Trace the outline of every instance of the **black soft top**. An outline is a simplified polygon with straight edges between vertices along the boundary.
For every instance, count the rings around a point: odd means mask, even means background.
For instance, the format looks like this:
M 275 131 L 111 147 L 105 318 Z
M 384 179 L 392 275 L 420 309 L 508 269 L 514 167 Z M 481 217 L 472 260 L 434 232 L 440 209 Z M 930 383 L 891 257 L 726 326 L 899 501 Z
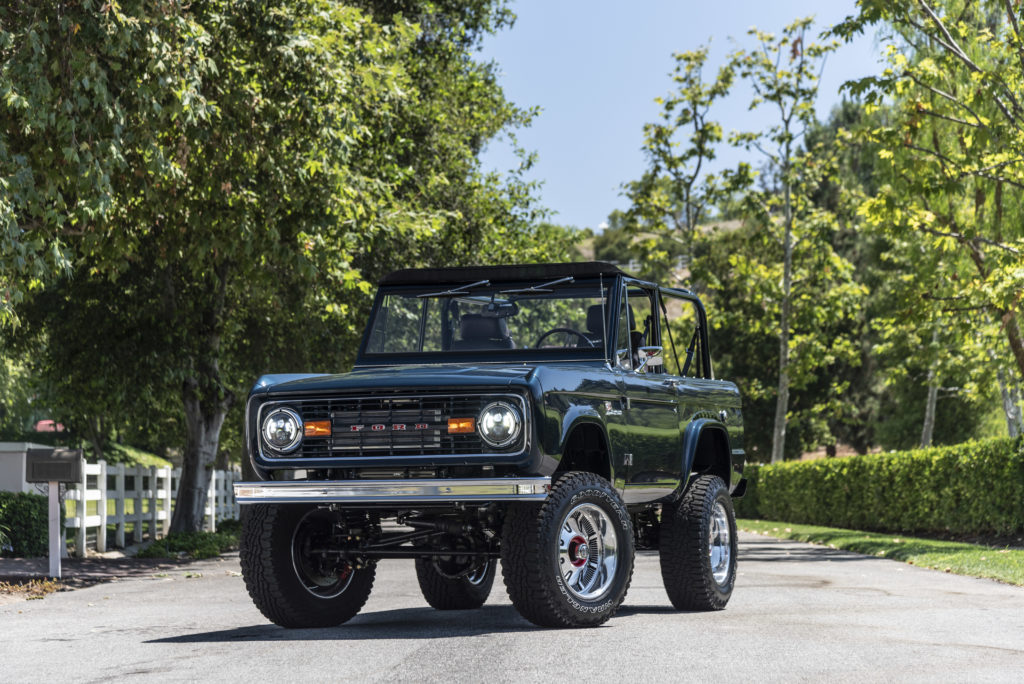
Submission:
M 380 285 L 447 284 L 464 284 L 484 280 L 499 281 L 548 281 L 567 276 L 578 278 L 586 277 L 628 275 L 615 266 L 605 262 L 572 262 L 570 263 L 503 265 L 438 268 L 408 269 L 397 270 L 386 275 L 380 280 Z

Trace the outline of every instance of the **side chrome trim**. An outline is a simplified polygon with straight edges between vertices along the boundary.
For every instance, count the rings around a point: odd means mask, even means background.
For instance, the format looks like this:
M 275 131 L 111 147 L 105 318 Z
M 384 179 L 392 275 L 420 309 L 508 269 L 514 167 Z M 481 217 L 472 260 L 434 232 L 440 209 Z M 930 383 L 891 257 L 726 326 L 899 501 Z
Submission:
M 352 504 L 377 503 L 431 503 L 509 501 L 543 501 L 551 487 L 551 479 L 547 477 L 522 478 L 429 479 L 423 480 L 353 480 L 240 482 L 234 484 L 235 497 L 240 504 L 277 503 L 329 503 Z

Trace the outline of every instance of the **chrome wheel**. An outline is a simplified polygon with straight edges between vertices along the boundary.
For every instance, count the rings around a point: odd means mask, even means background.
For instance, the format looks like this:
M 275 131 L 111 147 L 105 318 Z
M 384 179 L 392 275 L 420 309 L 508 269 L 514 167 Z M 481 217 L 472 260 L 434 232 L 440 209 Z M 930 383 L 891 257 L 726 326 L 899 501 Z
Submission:
M 331 516 L 319 510 L 313 510 L 305 514 L 296 526 L 292 538 L 291 551 L 293 568 L 298 579 L 307 592 L 318 598 L 329 599 L 339 596 L 347 589 L 352 580 L 354 570 L 350 563 L 337 564 L 336 556 L 317 553 L 316 549 L 326 547 L 332 535 L 334 522 Z
M 731 548 L 730 528 L 728 516 L 724 506 L 721 502 L 717 501 L 714 506 L 710 521 L 708 551 L 712 574 L 716 583 L 721 586 L 725 584 L 730 574 Z
M 599 506 L 584 502 L 571 509 L 563 520 L 559 537 L 559 570 L 569 591 L 577 598 L 585 600 L 596 600 L 607 592 L 612 583 L 618 563 L 618 540 L 612 521 Z

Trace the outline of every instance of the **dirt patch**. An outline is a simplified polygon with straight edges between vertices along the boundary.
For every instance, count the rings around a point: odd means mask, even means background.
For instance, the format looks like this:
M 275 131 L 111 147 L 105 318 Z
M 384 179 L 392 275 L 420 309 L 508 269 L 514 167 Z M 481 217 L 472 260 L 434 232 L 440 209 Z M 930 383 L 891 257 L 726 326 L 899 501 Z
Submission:
M 33 600 L 42 599 L 47 595 L 57 591 L 66 590 L 60 581 L 49 579 L 29 579 L 31 580 L 10 582 L 0 581 L 0 605 L 22 600 Z

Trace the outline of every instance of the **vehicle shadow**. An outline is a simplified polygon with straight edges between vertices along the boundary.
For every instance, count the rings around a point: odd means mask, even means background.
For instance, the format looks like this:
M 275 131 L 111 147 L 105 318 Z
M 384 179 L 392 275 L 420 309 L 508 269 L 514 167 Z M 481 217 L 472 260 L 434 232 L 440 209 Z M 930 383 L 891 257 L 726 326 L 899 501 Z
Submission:
M 439 611 L 429 608 L 413 608 L 363 613 L 345 624 L 329 628 L 287 629 L 271 624 L 254 625 L 230 629 L 186 634 L 149 640 L 145 642 L 153 644 L 168 643 L 200 643 L 338 640 L 345 641 L 368 639 L 440 639 L 500 633 L 528 632 L 548 629 L 535 626 L 522 618 L 511 605 L 497 605 L 462 611 Z M 666 603 L 665 605 L 622 605 L 612 619 L 634 615 L 653 614 L 676 614 L 681 613 Z
M 617 611 L 612 619 L 613 620 L 617 617 L 622 617 L 634 615 L 683 614 L 701 612 L 703 611 L 683 611 L 675 609 L 672 605 L 668 604 L 666 599 L 665 605 L 635 605 L 623 604 Z
M 347 623 L 332 628 L 287 629 L 271 624 L 262 624 L 223 630 L 186 634 L 150 640 L 144 643 L 207 643 L 253 641 L 304 641 L 333 640 L 344 641 L 368 639 L 438 639 L 499 633 L 509 633 L 541 629 L 532 625 L 518 614 L 513 607 L 496 605 L 463 611 L 439 611 L 429 608 L 398 609 L 360 614 Z

